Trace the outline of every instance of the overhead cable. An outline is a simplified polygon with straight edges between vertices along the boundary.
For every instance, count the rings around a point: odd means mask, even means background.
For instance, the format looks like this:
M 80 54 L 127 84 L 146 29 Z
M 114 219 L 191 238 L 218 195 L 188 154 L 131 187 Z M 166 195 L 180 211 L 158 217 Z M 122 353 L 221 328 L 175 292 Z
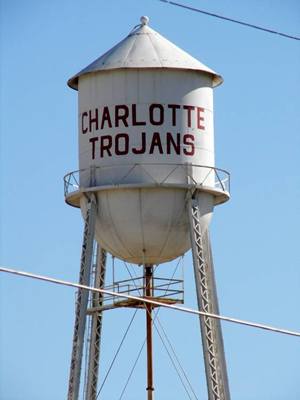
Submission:
M 100 289 L 88 286 L 50 277 L 13 269 L 4 267 L 0 267 L 0 272 L 3 272 L 34 279 L 75 288 L 83 289 L 108 295 L 120 298 L 125 298 L 136 301 L 142 301 L 145 303 L 191 314 L 199 315 L 217 319 L 237 324 L 269 331 L 292 336 L 300 337 L 300 331 L 293 331 L 281 328 L 274 327 L 272 326 L 239 319 L 201 311 L 179 306 L 167 304 L 157 301 L 139 297 L 118 293 L 104 289 Z
M 177 2 L 166 0 L 158 0 L 161 2 L 165 3 L 185 9 L 213 17 L 231 22 L 245 26 L 255 29 L 282 36 L 286 38 L 287 38 L 300 41 L 300 37 L 291 35 L 271 29 L 260 26 L 231 18 L 227 17 L 217 14 L 200 9 L 182 4 Z

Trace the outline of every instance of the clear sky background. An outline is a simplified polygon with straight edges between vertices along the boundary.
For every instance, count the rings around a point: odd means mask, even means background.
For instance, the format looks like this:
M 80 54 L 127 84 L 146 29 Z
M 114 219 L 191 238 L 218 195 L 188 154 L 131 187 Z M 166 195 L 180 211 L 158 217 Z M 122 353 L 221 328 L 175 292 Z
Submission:
M 164 4 L 156 0 L 101 1 L 57 0 L 1 0 L 1 265 L 7 266 L 73 281 L 78 280 L 83 225 L 80 212 L 64 203 L 62 178 L 65 173 L 77 169 L 77 93 L 66 86 L 67 79 L 125 37 L 144 14 L 150 16 L 150 26 L 222 75 L 226 82 L 215 90 L 215 123 L 216 165 L 232 172 L 232 200 L 215 210 L 211 232 L 220 307 L 223 314 L 300 331 L 300 258 L 299 254 L 300 196 L 300 125 L 299 106 L 300 72 L 300 42 L 254 30 Z M 0 398 L 4 400 L 58 400 L 66 398 L 74 318 L 74 290 L 17 277 L 1 274 L 0 317 Z M 298 400 L 300 396 L 299 375 L 300 341 L 296 338 L 223 323 L 223 330 L 232 400 Z M 181 0 L 185 4 L 300 36 L 300 3 L 296 0 L 211 1 Z M 161 320 L 200 399 L 206 399 L 206 388 L 197 317 L 161 310 Z M 144 315 L 140 312 L 100 397 L 104 399 L 118 399 L 144 337 Z M 155 340 L 155 383 L 157 400 L 183 399 L 187 397 L 157 336 Z M 133 310 L 115 310 L 105 314 L 101 366 L 102 380 L 131 317 Z M 123 399 L 138 400 L 145 398 L 145 358 L 143 354 Z M 190 253 L 185 256 L 186 306 L 196 307 Z M 172 266 L 166 266 L 166 276 L 172 272 Z

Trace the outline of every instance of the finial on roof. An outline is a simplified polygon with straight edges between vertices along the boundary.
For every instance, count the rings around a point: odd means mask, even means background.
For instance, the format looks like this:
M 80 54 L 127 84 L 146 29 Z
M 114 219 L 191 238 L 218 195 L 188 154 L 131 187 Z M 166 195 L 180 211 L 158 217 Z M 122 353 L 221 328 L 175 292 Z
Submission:
M 149 17 L 145 16 L 141 16 L 140 20 L 141 24 L 141 25 L 145 26 L 143 25 L 148 25 L 149 21 Z

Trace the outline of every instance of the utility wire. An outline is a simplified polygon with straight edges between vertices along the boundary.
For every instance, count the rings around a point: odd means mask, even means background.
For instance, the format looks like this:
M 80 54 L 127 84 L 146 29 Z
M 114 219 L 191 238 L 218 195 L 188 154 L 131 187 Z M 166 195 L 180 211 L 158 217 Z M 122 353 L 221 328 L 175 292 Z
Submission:
M 180 307 L 175 305 L 166 304 L 161 302 L 140 297 L 122 294 L 104 289 L 100 289 L 59 279 L 52 278 L 47 276 L 40 275 L 4 267 L 0 267 L 0 272 L 2 272 L 39 280 L 60 285 L 83 289 L 105 294 L 121 298 L 126 298 L 131 300 L 140 301 L 142 300 L 145 303 L 191 314 L 199 315 L 208 317 L 237 324 L 269 331 L 292 336 L 300 337 L 300 331 L 292 331 L 287 329 L 274 327 L 269 325 L 257 323 L 249 321 L 206 312 L 184 307 Z
M 111 370 L 118 355 L 122 346 L 129 331 L 135 317 L 137 313 L 137 308 L 133 314 L 133 315 L 125 332 L 117 350 L 109 367 L 104 379 L 98 392 L 96 398 L 97 399 L 106 381 Z
M 271 29 L 260 26 L 231 18 L 227 17 L 200 9 L 182 4 L 177 2 L 165 0 L 157 0 L 164 3 L 165 3 L 195 12 L 199 13 L 220 19 L 235 23 L 241 25 L 273 34 L 279 35 L 289 39 L 298 40 L 299 42 L 300 38 L 300 37 L 291 35 Z

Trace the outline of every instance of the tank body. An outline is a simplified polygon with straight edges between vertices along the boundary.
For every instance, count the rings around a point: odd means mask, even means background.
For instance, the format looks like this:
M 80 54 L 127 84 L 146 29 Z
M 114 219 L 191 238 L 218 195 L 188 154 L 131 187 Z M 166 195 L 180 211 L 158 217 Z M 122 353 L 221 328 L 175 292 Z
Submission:
M 204 71 L 175 68 L 147 68 L 144 64 L 143 68 L 120 68 L 91 71 L 78 76 L 79 107 L 78 111 L 80 187 L 93 187 L 97 199 L 98 209 L 96 221 L 96 240 L 113 255 L 130 262 L 158 264 L 171 260 L 185 253 L 190 247 L 188 217 L 186 206 L 188 192 L 187 188 L 192 179 L 197 182 L 205 182 L 206 187 L 214 187 L 214 175 L 210 172 L 214 164 L 213 98 L 214 75 Z M 213 193 L 197 190 L 194 196 L 200 205 L 202 230 L 206 229 L 211 218 L 215 201 Z M 79 203 L 84 216 L 86 212 L 86 197 L 82 196 Z M 140 27 L 145 30 L 149 27 Z

